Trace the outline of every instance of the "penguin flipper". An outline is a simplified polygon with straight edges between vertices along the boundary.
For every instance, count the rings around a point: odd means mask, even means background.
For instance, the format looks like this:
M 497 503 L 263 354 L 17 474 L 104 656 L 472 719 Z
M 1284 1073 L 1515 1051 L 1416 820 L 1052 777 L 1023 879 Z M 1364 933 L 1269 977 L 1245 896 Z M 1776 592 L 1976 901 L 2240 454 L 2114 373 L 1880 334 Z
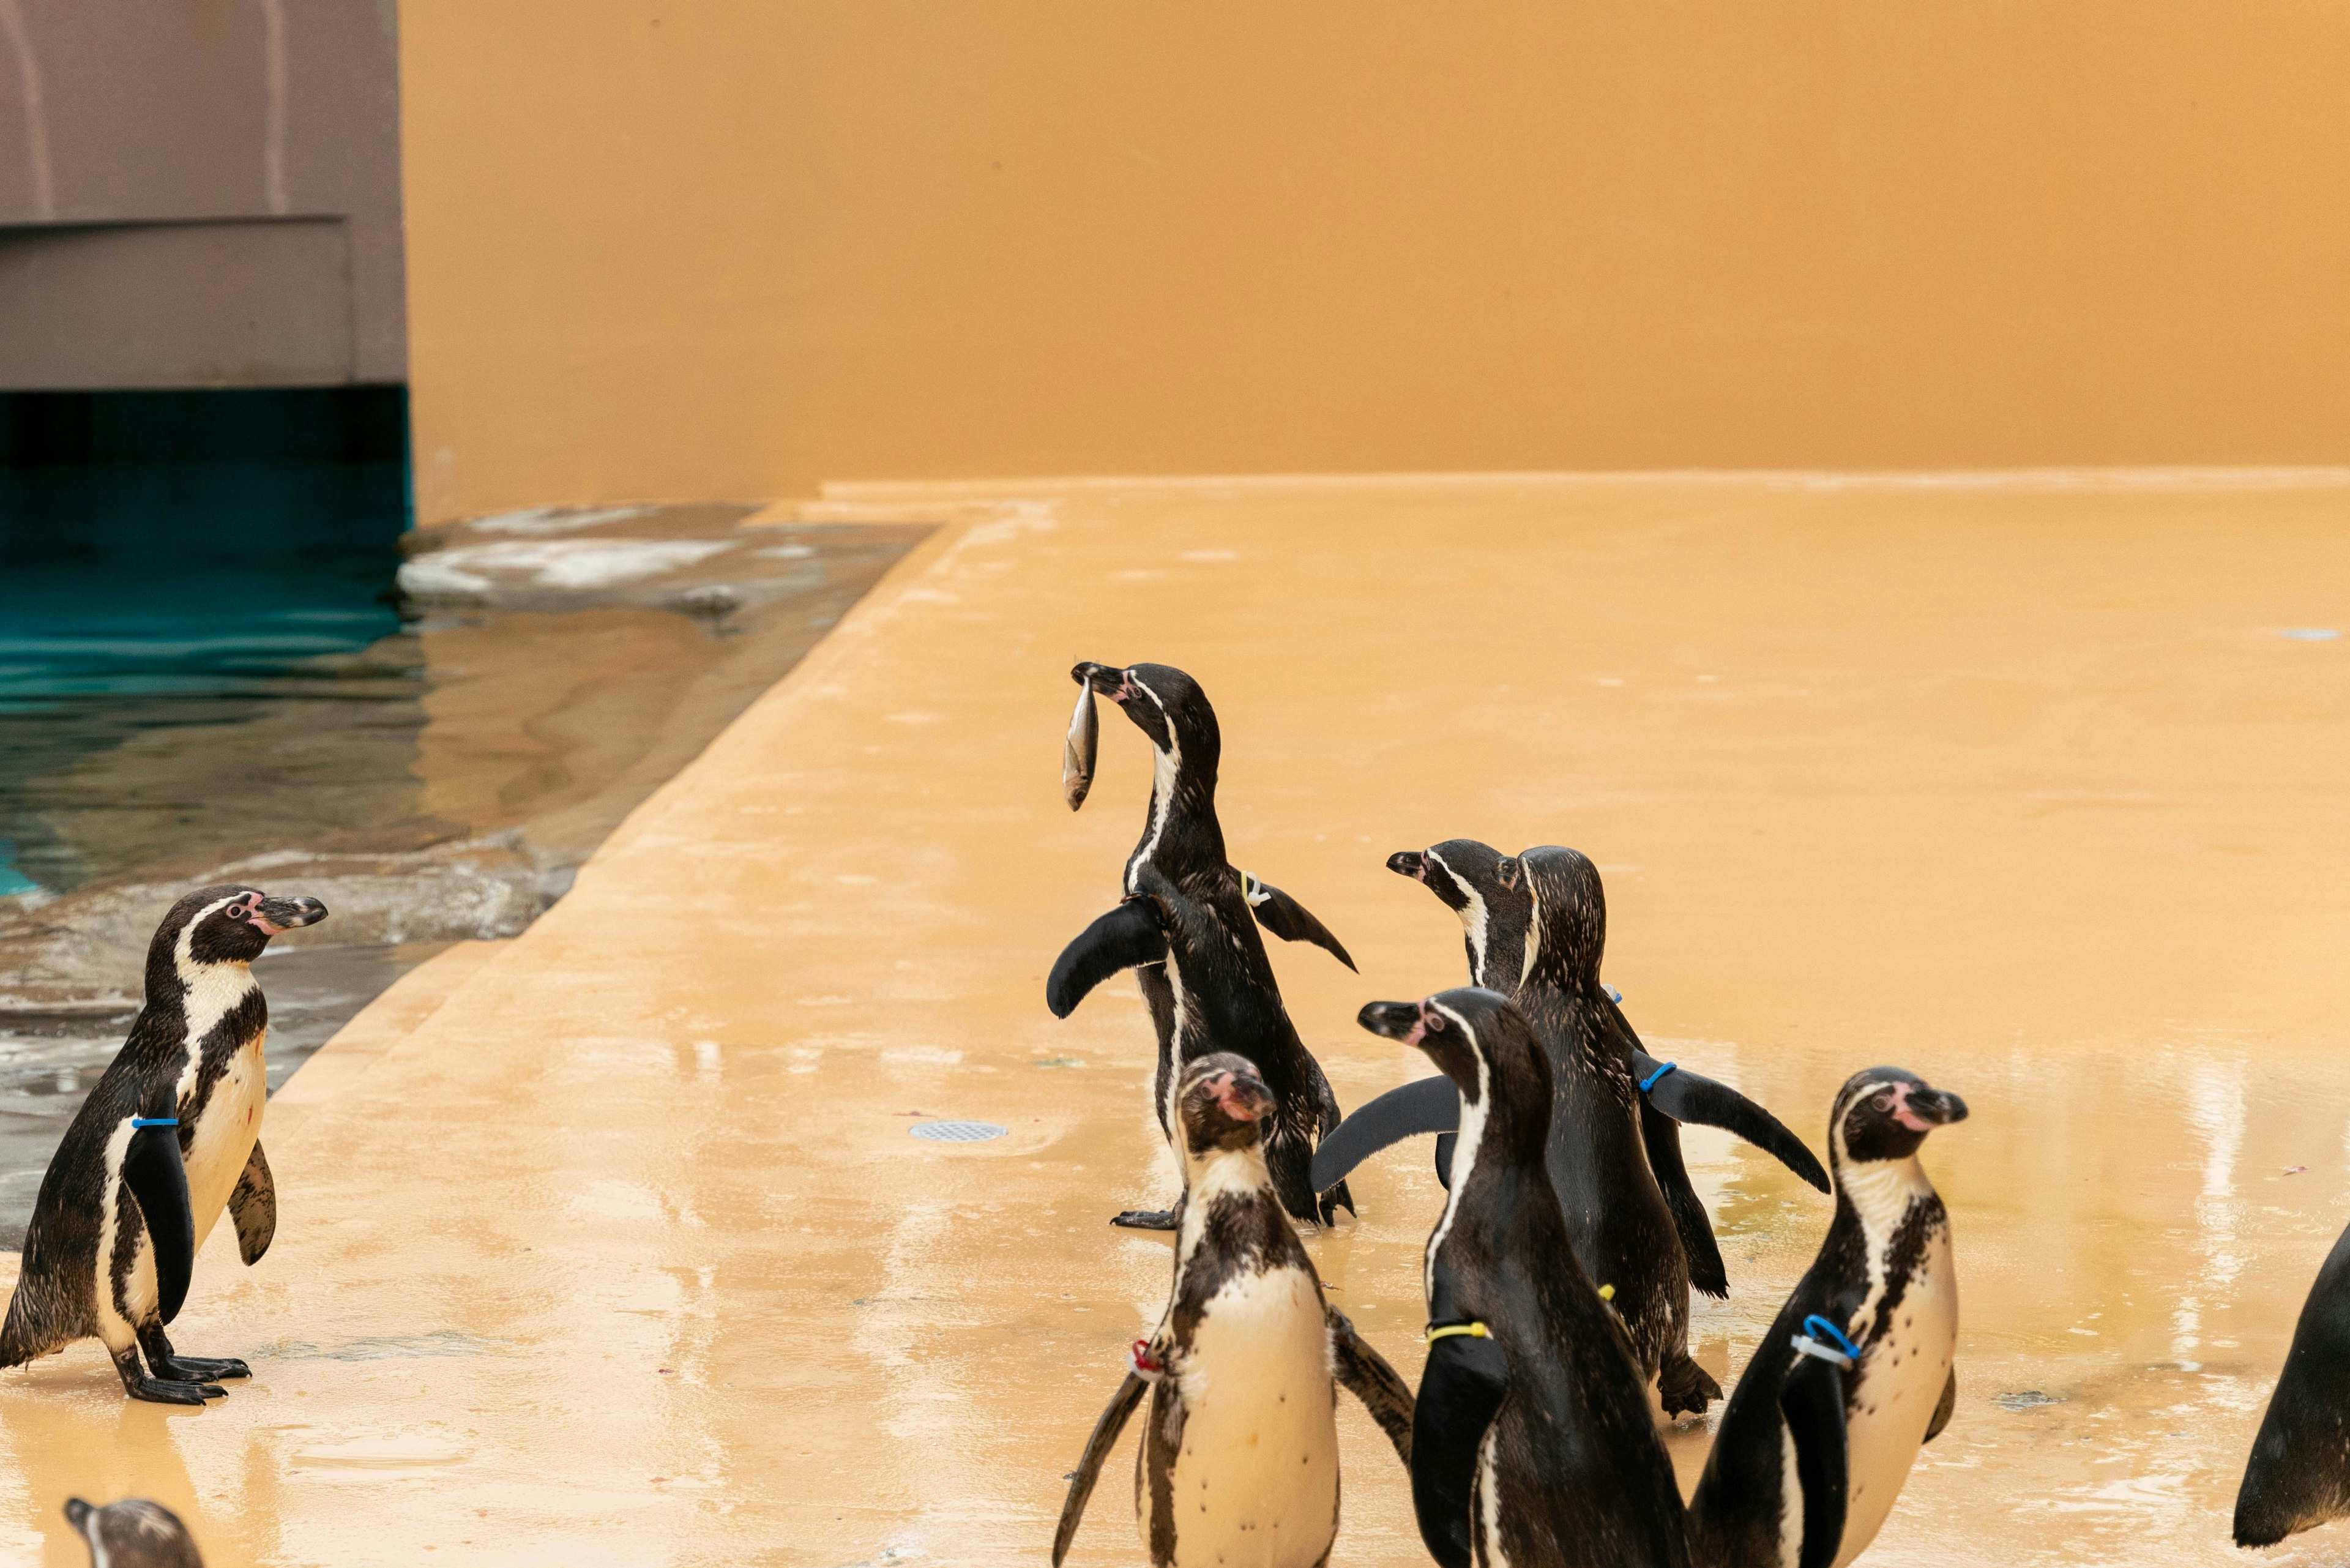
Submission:
M 1059 1568 L 1066 1555 L 1106 1459 L 1149 1386 L 1139 1373 L 1129 1371 L 1097 1420 L 1077 1466 L 1069 1478 L 1071 1483 L 1056 1531 L 1052 1558 L 1054 1568 Z
M 1066 1018 L 1091 990 L 1121 970 L 1165 961 L 1167 945 L 1155 902 L 1146 896 L 1124 899 L 1117 908 L 1097 919 L 1066 947 L 1055 964 L 1047 981 L 1046 1003 L 1056 1018 Z
M 1803 1504 L 1803 1536 L 1798 1568 L 1832 1568 L 1840 1544 L 1846 1521 L 1848 1477 L 1844 1386 L 1841 1373 L 1829 1362 L 1807 1355 L 1798 1357 L 1780 1394 L 1780 1410 L 1794 1444 Z
M 1922 1441 L 1930 1442 L 1947 1427 L 1953 1415 L 1957 1389 L 1954 1366 L 1950 1371 L 1944 1388 Z
M 195 1241 L 188 1184 L 175 1124 L 135 1128 L 122 1160 L 122 1179 L 139 1203 L 153 1252 L 161 1322 L 170 1324 L 182 1306 L 192 1274 Z
M 1259 924 L 1286 942 L 1309 941 L 1326 950 L 1352 971 L 1357 968 L 1341 942 L 1318 919 L 1285 892 L 1243 872 L 1243 893 Z
M 1325 1303 L 1336 1380 L 1360 1401 L 1387 1435 L 1408 1470 L 1411 1465 L 1415 1404 L 1412 1392 L 1384 1357 L 1357 1334 L 1350 1320 L 1338 1308 Z
M 258 1140 L 227 1203 L 238 1239 L 241 1258 L 248 1267 L 257 1262 L 273 1241 L 276 1220 L 276 1200 L 273 1177 Z
M 1765 1109 L 1727 1085 L 1677 1066 L 1655 1080 L 1646 1094 L 1648 1103 L 1676 1121 L 1722 1128 L 1773 1156 L 1795 1174 L 1824 1193 L 1832 1191 L 1826 1171 L 1801 1139 Z M 1637 1081 L 1648 1082 L 1664 1064 L 1635 1047 L 1630 1056 Z
M 1314 1156 L 1311 1179 L 1316 1191 L 1328 1190 L 1371 1154 L 1413 1135 L 1455 1131 L 1459 1124 L 1459 1092 L 1449 1078 L 1437 1075 L 1395 1087 L 1364 1105 L 1323 1138 Z
M 1492 1339 L 1457 1334 L 1438 1340 L 1430 1351 L 1414 1410 L 1411 1472 L 1414 1511 L 1423 1541 L 1440 1568 L 1471 1568 L 1471 1509 L 1473 1481 L 1484 1435 L 1509 1390 L 1508 1357 Z
M 1683 1160 L 1679 1139 L 1679 1124 L 1644 1098 L 1641 1106 L 1642 1134 L 1647 1155 L 1683 1246 L 1692 1288 L 1718 1299 L 1729 1295 L 1726 1271 L 1711 1226 L 1710 1214 L 1693 1189 Z

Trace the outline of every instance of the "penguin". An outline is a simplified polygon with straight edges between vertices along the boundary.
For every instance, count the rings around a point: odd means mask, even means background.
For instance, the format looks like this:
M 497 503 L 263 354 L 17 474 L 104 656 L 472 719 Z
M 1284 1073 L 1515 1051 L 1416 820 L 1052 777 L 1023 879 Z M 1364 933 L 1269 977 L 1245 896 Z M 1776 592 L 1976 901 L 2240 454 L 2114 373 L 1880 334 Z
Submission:
M 2269 1547 L 2293 1534 L 2350 1513 L 2350 1231 L 2345 1231 L 2324 1261 L 2302 1310 L 2287 1357 L 2256 1437 L 2238 1495 L 2233 1521 L 2234 1541 L 2240 1547 Z
M 1313 941 L 1354 969 L 1343 944 L 1289 895 L 1230 865 L 1214 804 L 1221 742 L 1215 713 L 1197 683 L 1181 670 L 1151 663 L 1118 669 L 1089 662 L 1074 667 L 1083 716 L 1097 691 L 1118 704 L 1155 749 L 1154 784 L 1143 833 L 1124 870 L 1122 901 L 1067 945 L 1047 978 L 1047 1004 L 1055 1017 L 1066 1018 L 1093 988 L 1120 970 L 1135 969 L 1153 1020 L 1159 1050 L 1153 1104 L 1163 1134 L 1172 1142 L 1179 1135 L 1174 1104 L 1183 1064 L 1212 1052 L 1233 1051 L 1251 1062 L 1277 1101 L 1263 1135 L 1267 1164 L 1287 1212 L 1302 1221 L 1330 1224 L 1338 1207 L 1355 1207 L 1343 1180 L 1317 1189 L 1309 1179 L 1313 1147 L 1342 1119 L 1337 1099 L 1287 1015 L 1257 925 L 1287 940 Z M 1090 783 L 1092 731 L 1074 723 L 1064 767 Z M 1128 1210 L 1111 1222 L 1134 1229 L 1174 1230 L 1176 1211 Z
M 72 1121 L 46 1172 L 26 1233 L 19 1276 L 0 1334 L 0 1366 L 18 1366 L 94 1334 L 104 1342 L 130 1398 L 193 1406 L 224 1394 L 216 1380 L 251 1376 L 244 1361 L 179 1355 L 163 1331 L 182 1304 L 195 1255 L 225 1208 L 233 1219 L 244 1263 L 256 1263 L 274 1238 L 277 1199 L 258 1137 L 265 1098 L 266 1003 L 248 968 L 278 932 L 323 920 L 328 911 L 316 898 L 276 898 L 247 886 L 210 886 L 174 903 L 151 939 L 145 971 L 145 1001 L 124 1045 Z
M 1151 1405 L 1137 1461 L 1136 1514 L 1142 1541 L 1153 1568 L 1203 1568 L 1246 1563 L 1263 1568 L 1316 1568 L 1327 1560 L 1338 1521 L 1339 1480 L 1335 1389 L 1342 1384 L 1366 1405 L 1409 1469 L 1414 1402 L 1408 1386 L 1336 1308 L 1325 1302 L 1317 1272 L 1277 1197 L 1261 1137 L 1278 1101 L 1244 1057 L 1219 1052 L 1185 1064 L 1175 1102 L 1187 1182 L 1169 1303 L 1152 1336 L 1134 1343 L 1128 1374 L 1096 1425 L 1070 1483 L 1051 1559 L 1061 1568 L 1108 1452 L 1148 1389 Z
M 1648 1054 L 1625 1017 L 1616 992 L 1604 987 L 1610 1018 L 1641 1095 L 1642 1136 L 1648 1160 L 1681 1237 L 1694 1288 L 1717 1298 L 1728 1295 L 1727 1276 L 1707 1209 L 1693 1189 L 1681 1154 L 1678 1129 L 1684 1122 L 1721 1127 L 1762 1148 L 1823 1193 L 1829 1191 L 1827 1174 L 1800 1138 L 1765 1110 L 1725 1085 Z M 1389 857 L 1388 868 L 1423 883 L 1461 919 L 1472 981 L 1511 993 L 1521 976 L 1529 902 L 1520 894 L 1518 860 L 1475 840 L 1461 839 Z M 1416 1133 L 1438 1132 L 1437 1168 L 1440 1181 L 1449 1163 L 1455 1101 L 1441 1080 L 1422 1079 L 1388 1092 L 1358 1109 L 1317 1147 L 1314 1171 L 1318 1185 L 1344 1176 L 1377 1149 Z
M 1424 1542 L 1440 1568 L 1686 1568 L 1684 1507 L 1621 1323 L 1577 1262 L 1546 1161 L 1555 1098 L 1549 1056 L 1518 1008 L 1492 989 L 1457 988 L 1415 1002 L 1371 1002 L 1357 1019 L 1371 1033 L 1419 1048 L 1457 1090 L 1460 1134 L 1446 1205 L 1428 1241 L 1423 1262 L 1430 1350 L 1416 1401 L 1411 1444 L 1413 1505 Z
M 71 1498 L 64 1505 L 66 1519 L 89 1549 L 91 1568 L 203 1568 L 203 1560 L 193 1540 L 180 1519 L 163 1506 L 140 1498 L 96 1507 L 78 1498 Z
M 1958 1295 L 1949 1215 L 1917 1156 L 1929 1133 L 1966 1119 L 1964 1100 L 1897 1067 L 1876 1067 L 1853 1075 L 1835 1096 L 1828 1133 L 1836 1208 L 1820 1251 L 1750 1359 L 1728 1405 L 1690 1511 L 1690 1558 L 1700 1568 L 1843 1568 L 1870 1545 L 1897 1498 L 1921 1446 L 1940 1433 L 1954 1411 Z

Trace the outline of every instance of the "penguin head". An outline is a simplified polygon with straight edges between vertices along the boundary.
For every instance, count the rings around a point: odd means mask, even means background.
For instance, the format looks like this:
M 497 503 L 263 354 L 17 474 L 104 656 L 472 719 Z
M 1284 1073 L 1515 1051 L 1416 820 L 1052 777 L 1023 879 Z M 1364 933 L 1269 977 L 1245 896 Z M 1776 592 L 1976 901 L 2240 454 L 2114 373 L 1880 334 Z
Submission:
M 1417 1047 L 1454 1084 L 1462 1099 L 1464 1128 L 1473 1119 L 1483 1128 L 1478 1142 L 1512 1150 L 1514 1156 L 1542 1161 L 1548 1133 L 1552 1091 L 1550 1066 L 1530 1026 L 1511 1002 L 1498 992 L 1482 987 L 1461 987 L 1434 994 L 1417 1002 L 1372 1002 L 1361 1009 L 1357 1023 L 1368 1032 Z
M 275 898 L 257 889 L 235 883 L 204 888 L 180 899 L 166 915 L 151 945 L 150 962 L 175 966 L 182 950 L 192 964 L 249 963 L 262 953 L 270 939 L 285 930 L 314 924 L 327 917 L 326 906 L 311 898 Z
M 1213 771 L 1220 753 L 1220 732 L 1214 711 L 1198 683 L 1186 673 L 1170 666 L 1145 663 L 1121 668 L 1083 661 L 1072 669 L 1072 679 L 1118 704 L 1160 755 L 1186 769 Z
M 1960 1096 L 1930 1087 L 1923 1079 L 1903 1069 L 1889 1066 L 1866 1069 L 1849 1079 L 1837 1095 L 1830 1129 L 1831 1152 L 1837 1166 L 1901 1160 L 1912 1158 L 1933 1129 L 1965 1120 L 1969 1109 Z
M 1507 992 L 1514 990 L 1522 978 L 1527 934 L 1534 912 L 1533 898 L 1519 857 L 1506 856 L 1480 841 L 1463 838 L 1446 841 L 1421 851 L 1400 851 L 1387 859 L 1389 870 L 1424 883 L 1463 923 L 1471 974 L 1478 982 Z
M 75 1497 L 67 1501 L 63 1511 L 69 1523 L 90 1549 L 92 1563 L 105 1563 L 109 1568 L 203 1568 L 201 1555 L 182 1521 L 168 1509 L 143 1499 L 128 1499 L 99 1508 Z
M 1605 944 L 1606 917 L 1604 891 L 1596 868 L 1586 856 L 1571 848 L 1548 846 L 1526 849 L 1521 858 L 1534 907 L 1524 967 L 1528 975 L 1539 969 L 1554 982 L 1567 986 L 1596 987 Z
M 1189 1156 L 1198 1159 L 1220 1150 L 1253 1149 L 1260 1144 L 1263 1120 L 1275 1109 L 1275 1099 L 1252 1063 L 1236 1054 L 1217 1053 L 1193 1060 L 1185 1066 L 1178 1096 L 1178 1111 Z

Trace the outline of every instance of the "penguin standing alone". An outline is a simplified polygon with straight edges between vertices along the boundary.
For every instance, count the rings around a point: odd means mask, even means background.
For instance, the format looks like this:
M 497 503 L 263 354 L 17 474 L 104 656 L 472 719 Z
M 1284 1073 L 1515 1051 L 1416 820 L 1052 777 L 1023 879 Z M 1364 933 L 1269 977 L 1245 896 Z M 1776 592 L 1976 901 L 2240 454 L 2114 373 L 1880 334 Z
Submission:
M 1371 1002 L 1357 1020 L 1369 1032 L 1419 1048 L 1454 1085 L 1460 1103 L 1459 1138 L 1446 1205 L 1426 1244 L 1424 1272 L 1430 1351 L 1417 1397 L 1411 1450 L 1414 1508 L 1424 1542 L 1441 1568 L 1685 1568 L 1684 1507 L 1621 1325 L 1577 1263 L 1545 1158 L 1554 1100 L 1548 1057 L 1523 1017 L 1495 991 L 1463 987 L 1413 1002 Z
M 1414 1400 L 1407 1385 L 1324 1296 L 1318 1275 L 1274 1192 L 1259 1136 L 1275 1101 L 1243 1057 L 1217 1053 L 1186 1064 L 1175 1106 L 1188 1180 L 1170 1301 L 1156 1333 L 1133 1346 L 1131 1369 L 1098 1420 L 1073 1477 L 1054 1544 L 1054 1568 L 1063 1563 L 1106 1459 L 1147 1387 L 1151 1406 L 1137 1463 L 1136 1510 L 1142 1540 L 1154 1568 L 1201 1568 L 1244 1563 L 1262 1568 L 1315 1568 L 1326 1562 L 1338 1521 L 1339 1481 L 1335 1388 L 1341 1383 L 1363 1401 L 1409 1467 Z
M 1943 1430 L 1953 1412 L 1958 1295 L 1949 1217 L 1917 1154 L 1931 1131 L 1966 1119 L 1964 1101 L 1899 1068 L 1878 1067 L 1853 1075 L 1835 1099 L 1828 1135 L 1837 1207 L 1822 1249 L 1750 1359 L 1730 1400 L 1690 1511 L 1690 1556 L 1701 1568 L 1843 1568 L 1874 1542 L 1921 1447 Z
M 1196 682 L 1180 670 L 1152 663 L 1118 669 L 1087 661 L 1071 673 L 1083 691 L 1065 754 L 1065 786 L 1074 806 L 1081 803 L 1092 772 L 1095 731 L 1083 721 L 1097 692 L 1118 703 L 1155 748 L 1154 783 L 1144 831 L 1125 868 L 1122 901 L 1066 946 L 1047 980 L 1047 1003 L 1055 1017 L 1066 1018 L 1093 988 L 1120 970 L 1135 968 L 1154 1023 L 1159 1050 L 1153 1107 L 1170 1143 L 1180 1137 L 1174 1102 L 1184 1064 L 1213 1052 L 1235 1052 L 1252 1063 L 1276 1102 L 1263 1136 L 1266 1162 L 1285 1210 L 1302 1221 L 1326 1223 L 1352 1199 L 1342 1181 L 1318 1198 L 1309 1171 L 1315 1142 L 1342 1120 L 1336 1096 L 1286 1013 L 1257 925 L 1288 940 L 1312 940 L 1354 968 L 1341 943 L 1293 898 L 1230 865 L 1214 803 L 1222 740 L 1214 711 Z M 1112 1222 L 1136 1229 L 1174 1230 L 1176 1212 L 1128 1210 Z
M 104 1341 L 130 1397 L 193 1406 L 224 1393 L 215 1379 L 250 1376 L 244 1361 L 178 1355 L 163 1332 L 183 1302 L 194 1257 L 224 1208 L 232 1214 L 244 1263 L 254 1264 L 268 1248 L 276 1223 L 275 1186 L 257 1138 L 266 1094 L 266 1003 L 248 968 L 278 932 L 323 920 L 327 909 L 316 898 L 275 898 L 249 887 L 221 884 L 187 896 L 172 906 L 151 940 L 145 969 L 145 1001 L 124 1045 L 70 1124 L 46 1173 L 27 1230 L 19 1276 L 0 1334 L 0 1366 L 18 1366 L 93 1334 Z

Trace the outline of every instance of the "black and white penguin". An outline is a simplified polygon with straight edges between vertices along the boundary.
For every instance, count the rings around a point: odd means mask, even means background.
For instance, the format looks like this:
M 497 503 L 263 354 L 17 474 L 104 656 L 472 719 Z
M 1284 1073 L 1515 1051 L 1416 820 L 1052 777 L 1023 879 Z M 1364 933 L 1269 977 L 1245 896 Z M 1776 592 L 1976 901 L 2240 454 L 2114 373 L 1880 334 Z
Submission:
M 2350 1231 L 2345 1231 L 2326 1258 L 2303 1307 L 2287 1357 L 2256 1437 L 2238 1495 L 2233 1523 L 2234 1540 L 2241 1547 L 2265 1547 L 2350 1512 Z
M 161 1505 L 141 1499 L 129 1499 L 99 1507 L 75 1497 L 64 1505 L 65 1517 L 89 1549 L 91 1568 L 203 1568 L 201 1554 L 181 1519 Z
M 1964 1101 L 1901 1069 L 1878 1066 L 1852 1076 L 1836 1095 L 1828 1131 L 1836 1208 L 1821 1251 L 1748 1362 L 1728 1405 L 1690 1512 L 1690 1557 L 1701 1568 L 1842 1568 L 1870 1545 L 1897 1498 L 1921 1445 L 1939 1434 L 1954 1409 L 1958 1295 L 1949 1217 L 1917 1155 L 1929 1133 L 1967 1117 Z
M 1067 945 L 1047 978 L 1047 1002 L 1055 1017 L 1066 1017 L 1094 987 L 1120 970 L 1135 969 L 1154 1023 L 1159 1049 L 1153 1103 L 1164 1135 L 1177 1137 L 1174 1100 L 1183 1064 L 1212 1052 L 1233 1051 L 1252 1063 L 1277 1102 L 1263 1136 L 1267 1161 L 1287 1212 L 1305 1221 L 1328 1223 L 1338 1207 L 1354 1208 L 1343 1181 L 1318 1196 L 1309 1176 L 1315 1144 L 1342 1120 L 1336 1096 L 1286 1013 L 1257 925 L 1288 940 L 1312 940 L 1354 968 L 1341 943 L 1293 898 L 1229 864 L 1214 802 L 1221 742 L 1215 713 L 1198 684 L 1180 670 L 1150 663 L 1119 669 L 1083 662 L 1071 672 L 1081 687 L 1116 701 L 1155 748 L 1156 769 L 1145 829 L 1125 868 L 1122 902 Z M 1113 1222 L 1138 1229 L 1173 1230 L 1176 1215 L 1170 1210 L 1123 1212 Z M 1090 739 L 1073 731 L 1072 748 L 1089 746 Z M 1090 779 L 1092 758 L 1084 755 L 1082 775 Z
M 1680 1234 L 1694 1288 L 1714 1296 L 1728 1295 L 1728 1281 L 1708 1211 L 1690 1182 L 1678 1132 L 1684 1122 L 1721 1127 L 1765 1150 L 1823 1193 L 1830 1190 L 1826 1172 L 1799 1137 L 1766 1110 L 1729 1086 L 1647 1054 L 1612 991 L 1607 991 L 1608 1012 L 1641 1097 L 1641 1130 L 1649 1165 Z M 1512 994 L 1523 975 L 1523 945 L 1532 903 L 1523 896 L 1518 860 L 1478 841 L 1461 839 L 1389 857 L 1388 868 L 1421 882 L 1462 920 L 1471 981 Z M 1317 1148 L 1314 1177 L 1320 1185 L 1339 1178 L 1378 1149 L 1414 1134 L 1438 1133 L 1437 1167 L 1440 1181 L 1449 1164 L 1454 1102 L 1448 1087 L 1436 1080 L 1421 1080 L 1391 1090 L 1360 1107 Z
M 1519 1011 L 1492 990 L 1462 987 L 1414 1002 L 1372 1002 L 1359 1015 L 1365 1029 L 1421 1049 L 1455 1087 L 1461 1109 L 1452 1184 L 1424 1254 L 1430 1352 L 1417 1398 L 1411 1449 L 1414 1507 L 1424 1542 L 1441 1568 L 1679 1568 L 1686 1563 L 1683 1505 L 1621 1324 L 1577 1263 L 1546 1162 L 1554 1097 L 1548 1056 Z
M 0 1334 L 0 1366 L 18 1366 L 94 1334 L 107 1345 L 127 1393 L 136 1399 L 194 1405 L 223 1393 L 216 1379 L 250 1376 L 243 1361 L 178 1355 L 163 1332 L 183 1302 L 194 1257 L 224 1209 L 231 1212 L 244 1261 L 250 1266 L 265 1252 L 276 1230 L 275 1184 L 257 1140 L 265 1100 L 266 1003 L 248 968 L 278 932 L 324 919 L 327 909 L 314 898 L 276 898 L 244 885 L 219 885 L 188 895 L 172 907 L 151 941 L 145 970 L 145 1002 L 123 1046 L 70 1125 L 47 1170 L 27 1230 L 18 1280 Z
M 1414 1399 L 1399 1375 L 1324 1298 L 1318 1273 L 1276 1196 L 1260 1136 L 1277 1102 L 1243 1057 L 1218 1053 L 1185 1064 L 1175 1106 L 1188 1180 L 1169 1303 L 1155 1333 L 1133 1345 L 1128 1373 L 1095 1427 L 1071 1482 L 1054 1544 L 1054 1568 L 1065 1559 L 1107 1454 L 1147 1389 L 1151 1404 L 1137 1461 L 1136 1511 L 1140 1533 L 1153 1568 L 1254 1564 L 1261 1568 L 1316 1568 L 1326 1561 L 1337 1525 L 1340 1491 L 1335 1389 L 1342 1385 L 1362 1400 L 1409 1468 Z

